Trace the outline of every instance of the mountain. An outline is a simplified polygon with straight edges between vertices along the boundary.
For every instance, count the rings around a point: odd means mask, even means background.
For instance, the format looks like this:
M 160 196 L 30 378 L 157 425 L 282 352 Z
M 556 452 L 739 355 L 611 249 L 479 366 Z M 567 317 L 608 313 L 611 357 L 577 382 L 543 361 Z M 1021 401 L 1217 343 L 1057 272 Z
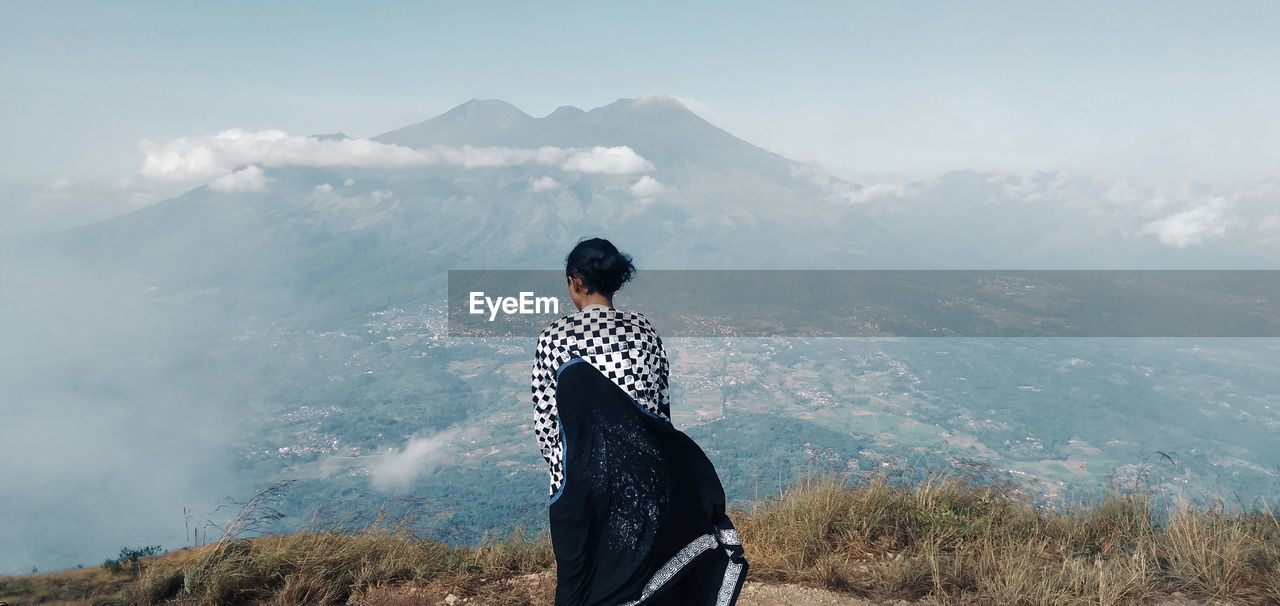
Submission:
M 473 100 L 430 120 L 378 135 L 371 140 L 413 147 L 426 147 L 430 145 L 528 147 L 548 145 L 561 147 L 628 146 L 656 165 L 661 173 L 674 184 L 689 184 L 701 170 L 733 175 L 763 177 L 776 183 L 796 185 L 792 161 L 735 137 L 691 112 L 677 99 L 664 95 L 650 95 L 636 99 L 622 99 L 586 112 L 572 107 L 561 107 L 544 118 L 532 118 L 505 102 Z
M 589 233 L 613 238 L 649 268 L 1258 268 L 1272 267 L 1280 238 L 1264 229 L 1280 228 L 1280 220 L 1268 217 L 1270 195 L 1256 194 L 1253 214 L 1230 222 L 1215 203 L 1219 192 L 1192 193 L 1180 201 L 1161 191 L 1150 192 L 1151 203 L 1116 195 L 1117 186 L 1051 172 L 1021 177 L 958 171 L 930 180 L 889 184 L 845 182 L 748 143 L 697 116 L 671 96 L 653 95 L 614 102 L 588 111 L 566 106 L 538 119 L 501 100 L 472 100 L 429 120 L 376 135 L 371 141 L 423 150 L 445 146 L 501 149 L 629 147 L 653 168 L 621 174 L 589 173 L 538 163 L 467 167 L 447 163 L 403 168 L 266 166 L 264 191 L 226 192 L 202 186 L 180 196 L 124 215 L 65 231 L 43 244 L 24 242 L 22 247 L 48 246 L 108 268 L 124 266 L 158 284 L 216 284 L 252 298 L 271 290 L 288 289 L 306 301 L 350 295 L 370 297 L 363 310 L 406 298 L 405 279 L 437 289 L 442 268 L 556 267 L 572 242 Z M 318 137 L 326 142 L 350 139 L 336 132 Z M 177 257 L 187 260 L 180 269 L 165 266 Z M 1160 226 L 1177 246 L 1160 241 Z
M 590 173 L 537 164 L 471 168 L 443 165 L 397 168 L 279 166 L 265 168 L 265 190 L 227 193 L 207 186 L 127 214 L 65 231 L 51 240 L 47 246 L 105 271 L 128 266 L 130 279 L 170 289 L 219 288 L 242 305 L 281 303 L 290 315 L 329 314 L 347 317 L 398 302 L 426 299 L 442 292 L 443 269 L 474 267 L 509 268 L 557 266 L 574 242 L 585 235 L 604 235 L 633 253 L 644 267 L 848 267 L 874 260 L 881 245 L 875 221 L 861 208 L 828 198 L 820 184 L 795 172 L 791 161 L 740 140 L 693 114 L 672 98 L 655 96 L 620 101 L 586 112 L 565 108 L 536 119 L 503 102 L 473 100 L 430 120 L 372 137 L 374 141 L 409 147 L 589 148 L 628 146 L 651 164 L 652 170 L 624 174 Z M 633 189 L 646 180 L 648 194 Z
M 371 141 L 422 150 L 463 147 L 524 150 L 546 147 L 581 149 L 627 146 L 653 168 L 617 174 L 584 172 L 541 163 L 463 167 L 448 163 L 396 168 L 341 166 L 266 166 L 263 191 L 226 192 L 206 186 L 130 213 L 62 232 L 44 244 L 107 270 L 128 266 L 135 277 L 171 287 L 217 286 L 238 291 L 247 300 L 281 294 L 311 302 L 356 297 L 367 301 L 337 301 L 326 313 L 371 309 L 440 290 L 443 268 L 555 268 L 576 239 L 591 234 L 611 237 L 649 268 L 1270 268 L 1280 238 L 1222 237 L 1188 222 L 1217 220 L 1217 207 L 1196 208 L 1197 199 L 1187 199 L 1187 209 L 1131 204 L 1148 210 L 1144 216 L 1108 199 L 1114 189 L 1052 172 L 1018 179 L 960 170 L 932 180 L 889 185 L 848 183 L 748 143 L 702 119 L 670 96 L 650 95 L 584 111 L 566 106 L 538 119 L 501 100 L 472 100 L 429 120 L 376 135 Z M 1212 239 L 1201 245 L 1169 246 L 1143 227 L 1163 218 L 1172 237 L 1199 236 L 1198 229 Z M 340 142 L 348 137 L 337 132 L 320 139 Z M 1268 225 L 1262 214 L 1241 221 Z M 406 290 L 406 280 L 426 289 Z M 166 264 L 184 258 L 181 268 Z

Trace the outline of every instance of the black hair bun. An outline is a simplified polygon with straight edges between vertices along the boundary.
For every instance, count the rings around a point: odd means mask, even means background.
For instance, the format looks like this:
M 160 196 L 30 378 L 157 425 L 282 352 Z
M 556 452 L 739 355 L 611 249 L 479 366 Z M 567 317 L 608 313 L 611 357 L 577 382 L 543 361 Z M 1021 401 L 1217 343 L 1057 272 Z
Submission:
M 579 276 L 589 293 L 600 292 L 606 295 L 612 295 L 634 276 L 635 270 L 630 255 L 620 252 L 610 241 L 600 238 L 593 238 L 580 241 L 566 258 L 566 276 Z

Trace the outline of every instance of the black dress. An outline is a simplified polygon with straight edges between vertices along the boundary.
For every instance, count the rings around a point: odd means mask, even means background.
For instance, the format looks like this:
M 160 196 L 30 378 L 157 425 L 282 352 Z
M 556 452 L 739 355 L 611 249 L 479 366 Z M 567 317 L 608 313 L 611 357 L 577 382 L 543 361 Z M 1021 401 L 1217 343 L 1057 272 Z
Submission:
M 667 420 L 644 407 L 590 363 L 576 357 L 556 370 L 559 440 L 563 450 L 563 484 L 550 504 L 550 528 L 557 565 L 556 606 L 629 606 L 674 604 L 705 606 L 728 606 L 736 602 L 748 569 L 737 533 L 725 510 L 725 494 L 714 467 L 699 446 Z

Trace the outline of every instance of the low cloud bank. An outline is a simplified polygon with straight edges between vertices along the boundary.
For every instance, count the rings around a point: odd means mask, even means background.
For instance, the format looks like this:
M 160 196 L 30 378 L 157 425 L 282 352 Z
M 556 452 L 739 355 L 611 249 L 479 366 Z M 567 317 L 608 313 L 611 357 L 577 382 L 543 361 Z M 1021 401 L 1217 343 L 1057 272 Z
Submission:
M 1109 234 L 1128 239 L 1152 238 L 1171 249 L 1192 249 L 1214 244 L 1247 242 L 1270 246 L 1280 241 L 1280 214 L 1274 210 L 1280 202 L 1280 181 L 1271 178 L 1227 188 L 1193 183 L 1145 183 L 1136 181 L 1103 179 L 1057 171 L 989 172 L 957 171 L 930 178 L 886 178 L 874 175 L 846 180 L 833 177 L 813 166 L 795 163 L 792 174 L 808 180 L 827 201 L 863 206 L 886 215 L 901 216 L 918 207 L 927 209 L 943 200 L 954 200 L 954 206 L 976 216 L 989 216 L 994 221 L 1006 220 L 999 214 L 1029 207 L 1041 208 L 1047 217 L 1057 212 L 1078 221 L 1079 234 Z M 1070 226 L 1060 225 L 1056 231 L 1064 234 Z M 931 219 L 912 217 L 924 225 Z
M 262 188 L 261 167 L 291 166 L 397 168 L 438 165 L 452 165 L 467 168 L 502 167 L 520 165 L 553 166 L 565 171 L 594 174 L 631 174 L 653 169 L 653 165 L 628 146 L 579 148 L 540 147 L 534 148 L 433 146 L 425 148 L 413 148 L 361 139 L 334 140 L 292 135 L 280 130 L 249 131 L 241 129 L 228 129 L 211 136 L 181 137 L 164 142 L 144 140 L 138 144 L 144 158 L 140 171 L 143 176 L 154 180 L 180 182 L 207 182 L 218 191 L 254 191 Z
M 371 476 L 371 484 L 375 489 L 385 492 L 408 489 L 420 474 L 438 465 L 446 448 L 457 434 L 457 430 L 446 430 L 430 436 L 411 438 L 402 449 L 393 449 L 376 457 L 368 466 Z

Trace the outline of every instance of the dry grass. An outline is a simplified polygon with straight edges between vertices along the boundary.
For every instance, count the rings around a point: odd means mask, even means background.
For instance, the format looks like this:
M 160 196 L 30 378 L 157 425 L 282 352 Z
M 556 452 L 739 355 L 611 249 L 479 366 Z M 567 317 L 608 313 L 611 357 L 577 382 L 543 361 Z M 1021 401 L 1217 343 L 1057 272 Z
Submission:
M 1140 495 L 1115 495 L 1099 505 L 1064 514 L 1049 514 L 1008 495 L 954 481 L 929 481 L 911 489 L 894 488 L 879 480 L 851 487 L 836 479 L 812 479 L 789 489 L 781 497 L 756 504 L 738 523 L 752 566 L 752 578 L 831 588 L 878 599 L 899 598 L 937 604 L 1050 605 L 1141 604 L 1177 594 L 1203 602 L 1233 604 L 1280 604 L 1280 520 L 1271 512 L 1232 515 L 1185 507 L 1173 512 L 1167 525 L 1155 525 L 1148 498 Z
M 527 583 L 510 583 L 506 580 L 553 570 L 554 562 L 549 537 L 544 533 L 530 538 L 520 530 L 500 540 L 486 540 L 476 547 L 450 548 L 437 542 L 414 539 L 407 529 L 372 525 L 358 532 L 312 531 L 218 542 L 212 545 L 143 559 L 143 572 L 136 579 L 129 573 L 112 574 L 100 567 L 25 577 L 0 577 L 0 600 L 15 606 L 34 604 L 121 606 L 128 604 L 316 605 L 353 603 L 386 606 L 441 603 L 449 594 L 471 598 L 468 602 L 501 605 L 529 604 L 532 598 L 549 604 L 551 594 Z
M 109 600 L 123 592 L 134 581 L 126 575 L 115 575 L 100 567 L 76 569 L 32 576 L 12 577 L 0 577 L 0 601 L 8 602 L 12 606 L 22 606 L 28 604 L 43 604 L 51 606 L 64 606 L 88 604 L 101 600 Z
M 416 603 L 432 603 L 451 594 L 483 600 L 487 604 L 528 604 L 527 589 L 500 581 L 547 570 L 555 564 L 547 534 L 529 538 L 520 530 L 501 540 L 487 540 L 473 548 L 450 548 L 437 542 L 417 540 L 405 529 L 372 526 L 358 533 L 308 532 L 234 541 L 212 546 L 192 568 L 153 575 L 152 587 L 163 586 L 167 574 L 183 574 L 185 589 L 175 595 L 180 603 L 219 604 L 315 605 L 319 604 L 380 603 L 404 599 L 406 585 L 415 587 Z M 153 589 L 141 602 L 156 603 L 167 596 Z M 383 591 L 388 586 L 398 589 L 394 594 Z
M 1051 605 L 1156 603 L 1175 594 L 1197 603 L 1280 604 L 1280 520 L 1272 511 L 1237 514 L 1184 507 L 1170 514 L 1168 524 L 1156 525 L 1146 497 L 1116 495 L 1098 506 L 1064 514 L 1048 514 L 1005 494 L 952 481 L 930 481 L 907 490 L 877 481 L 850 486 L 837 479 L 818 478 L 791 487 L 780 497 L 760 502 L 733 515 L 745 542 L 754 581 L 799 583 L 877 599 L 906 599 L 931 604 Z M 360 604 L 386 606 L 440 603 L 450 594 L 468 599 L 467 604 L 551 604 L 554 560 L 547 534 L 529 537 L 520 532 L 470 548 L 453 548 L 414 538 L 404 529 L 375 522 L 359 532 L 316 531 L 238 540 L 228 537 L 214 545 L 146 559 L 141 577 L 113 576 L 100 568 L 28 577 L 0 578 L 0 599 L 14 604 L 270 604 L 279 605 Z

